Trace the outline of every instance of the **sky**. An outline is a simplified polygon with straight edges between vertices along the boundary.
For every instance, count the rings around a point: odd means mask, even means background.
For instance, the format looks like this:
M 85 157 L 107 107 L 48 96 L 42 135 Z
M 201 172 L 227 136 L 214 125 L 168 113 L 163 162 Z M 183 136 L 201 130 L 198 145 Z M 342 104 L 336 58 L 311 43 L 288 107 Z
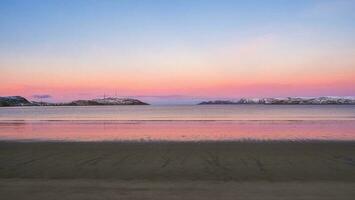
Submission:
M 106 96 L 135 97 L 155 104 L 183 104 L 208 99 L 236 99 L 242 97 L 330 96 L 355 96 L 355 11 L 355 1 L 349 0 L 344 1 L 278 0 L 262 1 L 192 0 L 81 0 L 74 1 L 62 0 L 0 0 L 0 96 L 19 95 L 35 100 L 41 97 L 53 102 L 95 98 Z

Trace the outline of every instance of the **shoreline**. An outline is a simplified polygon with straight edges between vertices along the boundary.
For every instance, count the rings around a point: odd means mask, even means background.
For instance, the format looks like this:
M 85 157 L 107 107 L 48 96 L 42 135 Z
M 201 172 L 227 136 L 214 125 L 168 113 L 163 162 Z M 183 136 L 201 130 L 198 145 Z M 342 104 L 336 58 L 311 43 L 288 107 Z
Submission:
M 144 140 L 151 141 L 213 141 L 266 140 L 336 140 L 341 141 L 346 140 L 355 141 L 355 122 L 349 120 L 307 121 L 95 121 L 58 121 L 0 121 L 0 140 L 33 140 L 42 141 L 44 140 L 53 141 L 140 141 Z
M 273 145 L 272 144 L 316 144 L 328 143 L 329 144 L 350 143 L 355 145 L 355 140 L 344 140 L 322 139 L 253 139 L 245 138 L 247 139 L 225 140 L 147 140 L 143 139 L 135 140 L 50 140 L 42 139 L 44 140 L 30 139 L 10 139 L 8 140 L 4 139 L 0 139 L 0 144 L 13 143 L 46 143 L 51 144 L 51 143 L 55 144 L 59 143 L 68 144 L 82 143 L 84 144 L 88 143 L 94 144 L 98 143 L 99 144 L 103 143 L 110 144 L 170 144 L 178 144 L 176 145 L 183 144 L 226 144 L 230 143 L 235 144 L 256 144 L 260 143 Z

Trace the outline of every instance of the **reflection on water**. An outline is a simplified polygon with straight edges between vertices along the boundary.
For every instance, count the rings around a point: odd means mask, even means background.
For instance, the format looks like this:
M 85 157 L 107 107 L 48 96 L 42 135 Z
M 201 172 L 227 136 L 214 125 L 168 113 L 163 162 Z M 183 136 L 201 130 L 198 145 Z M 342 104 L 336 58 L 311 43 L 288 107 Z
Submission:
M 24 107 L 0 108 L 0 140 L 10 140 L 14 139 L 27 140 L 81 140 L 85 141 L 116 140 L 184 140 L 188 141 L 195 140 L 228 140 L 251 139 L 316 139 L 339 140 L 355 140 L 355 105 L 215 105 L 207 106 L 101 106 L 79 107 Z
M 111 106 L 67 107 L 22 107 L 0 108 L 0 121 L 7 120 L 355 120 L 355 105 L 212 105 L 198 106 Z
M 267 121 L 32 121 L 22 122 L 16 121 L 0 122 L 0 140 L 64 140 L 87 141 L 118 140 L 167 140 L 188 141 L 211 140 L 236 140 L 247 139 L 266 140 L 270 139 L 277 140 L 304 140 L 308 139 L 325 140 L 355 140 L 355 125 L 354 121 L 339 121 L 335 120 L 329 121 Z

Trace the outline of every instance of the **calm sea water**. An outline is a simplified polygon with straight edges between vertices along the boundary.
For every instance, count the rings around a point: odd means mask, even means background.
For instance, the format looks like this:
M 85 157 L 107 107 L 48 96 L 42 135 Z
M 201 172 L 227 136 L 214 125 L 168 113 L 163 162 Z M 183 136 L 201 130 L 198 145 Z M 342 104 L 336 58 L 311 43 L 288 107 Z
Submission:
M 355 106 L 350 105 L 233 105 L 208 105 L 204 106 L 106 106 L 74 107 L 22 107 L 0 108 L 0 140 L 68 140 L 91 141 L 114 140 L 177 140 L 181 141 L 202 140 L 241 140 L 245 139 L 262 140 L 306 140 L 310 139 L 323 140 L 355 140 Z

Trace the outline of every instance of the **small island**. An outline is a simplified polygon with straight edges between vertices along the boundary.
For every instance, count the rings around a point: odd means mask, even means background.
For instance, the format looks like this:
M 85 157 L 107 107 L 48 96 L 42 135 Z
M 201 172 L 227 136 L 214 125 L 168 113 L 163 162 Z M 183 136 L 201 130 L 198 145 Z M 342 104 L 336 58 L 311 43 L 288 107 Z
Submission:
M 25 98 L 21 96 L 8 96 L 6 97 L 0 97 L 0 107 L 5 107 L 26 106 L 94 106 L 115 105 L 149 105 L 149 104 L 136 99 L 130 98 L 117 98 L 111 97 L 98 99 L 86 100 L 76 100 L 71 102 L 65 103 L 56 103 L 42 102 L 30 101 Z
M 296 97 L 289 97 L 285 98 L 242 98 L 236 101 L 228 100 L 203 101 L 197 105 L 221 105 L 242 104 L 254 104 L 275 105 L 355 105 L 355 98 L 351 97 L 316 97 L 312 98 Z

